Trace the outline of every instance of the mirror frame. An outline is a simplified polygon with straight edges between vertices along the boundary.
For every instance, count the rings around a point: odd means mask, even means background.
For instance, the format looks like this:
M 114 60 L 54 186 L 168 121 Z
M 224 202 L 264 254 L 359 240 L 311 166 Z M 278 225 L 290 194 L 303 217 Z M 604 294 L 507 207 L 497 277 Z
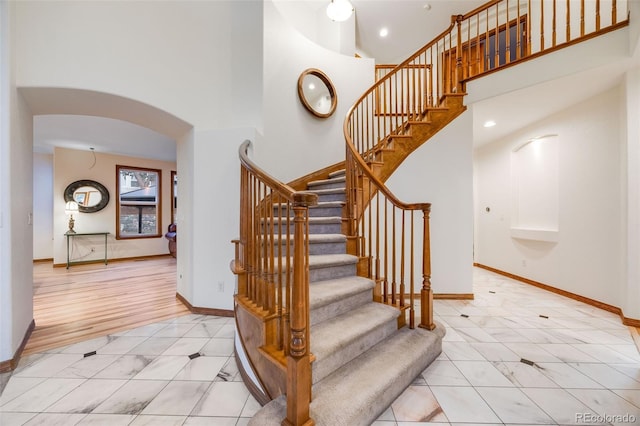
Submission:
M 105 186 L 93 180 L 78 180 L 68 185 L 64 192 L 64 196 L 65 202 L 75 201 L 74 196 L 75 191 L 81 187 L 88 186 L 95 188 L 101 195 L 101 199 L 99 203 L 93 206 L 83 206 L 79 205 L 79 212 L 86 213 L 93 213 L 102 210 L 109 203 L 109 192 Z
M 298 95 L 305 108 L 315 116 L 321 118 L 328 118 L 334 113 L 337 105 L 337 94 L 334 85 L 326 74 L 320 70 L 315 68 L 310 68 L 303 71 L 298 78 Z M 314 110 L 305 97 L 303 89 L 304 78 L 308 75 L 312 75 L 317 77 L 324 83 L 328 90 L 331 98 L 331 105 L 330 110 L 326 113 L 322 113 Z

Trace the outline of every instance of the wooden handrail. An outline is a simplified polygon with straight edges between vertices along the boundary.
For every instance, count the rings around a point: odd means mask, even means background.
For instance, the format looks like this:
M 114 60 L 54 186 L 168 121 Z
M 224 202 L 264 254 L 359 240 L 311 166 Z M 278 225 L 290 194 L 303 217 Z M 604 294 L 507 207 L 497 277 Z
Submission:
M 609 15 L 600 11 L 600 0 L 595 2 L 593 22 L 585 23 L 587 15 L 585 2 L 537 2 L 530 0 L 492 0 L 468 13 L 451 17 L 451 23 L 448 28 L 404 61 L 389 71 L 390 65 L 376 66 L 376 81 L 348 111 L 343 127 L 346 144 L 347 194 L 346 204 L 348 237 L 354 242 L 355 252 L 363 261 L 362 273 L 376 280 L 381 287 L 377 294 L 379 299 L 392 304 L 403 303 L 405 266 L 414 261 L 413 254 L 407 254 L 404 248 L 406 235 L 405 213 L 423 210 L 423 277 L 421 326 L 433 327 L 430 294 L 429 203 L 404 204 L 384 185 L 384 181 L 410 152 L 427 139 L 414 140 L 413 129 L 420 122 L 430 122 L 430 112 L 449 107 L 447 100 L 463 94 L 468 80 L 573 43 L 618 27 L 619 4 L 612 0 L 610 22 L 603 22 Z M 387 166 L 385 158 L 398 148 L 404 157 L 399 160 L 395 155 L 393 165 Z M 572 31 L 571 14 L 580 15 L 579 30 Z M 566 31 L 558 31 L 562 26 L 565 18 Z M 400 224 L 396 224 L 396 213 L 400 216 Z M 560 13 L 560 7 L 566 7 L 566 13 Z M 571 34 L 581 34 L 573 39 Z
M 420 294 L 419 327 L 433 329 L 433 293 L 431 287 L 430 202 L 406 203 L 397 198 L 384 182 L 403 159 L 435 132 L 464 110 L 461 100 L 469 80 L 628 24 L 628 3 L 612 0 L 611 14 L 601 10 L 600 0 L 587 14 L 585 1 L 551 1 L 544 6 L 531 0 L 493 0 L 466 14 L 452 17 L 449 27 L 407 59 L 379 78 L 350 108 L 344 121 L 346 184 L 346 229 L 349 253 L 359 256 L 358 273 L 375 281 L 374 299 L 409 313 L 409 327 L 415 328 L 414 294 Z M 317 194 L 297 190 L 271 176 L 255 164 L 248 156 L 250 141 L 244 141 L 239 150 L 241 166 L 240 235 L 235 245 L 232 269 L 239 279 L 236 302 L 262 321 L 264 334 L 260 349 L 286 369 L 287 415 L 282 424 L 296 426 L 313 425 L 309 409 L 311 397 L 311 363 L 309 321 L 309 208 L 317 203 Z M 454 111 L 440 120 L 439 127 L 430 133 L 423 128 L 437 121 L 432 117 Z M 334 165 L 321 172 L 326 174 L 340 166 Z M 303 186 L 303 180 L 293 182 L 296 188 Z M 534 15 L 540 18 L 540 22 L 531 22 Z M 626 5 L 626 22 L 621 14 Z M 550 41 L 545 47 L 545 30 Z M 395 162 L 390 167 L 388 157 Z M 566 29 L 562 30 L 563 15 Z
M 314 424 L 309 415 L 309 406 L 311 399 L 311 364 L 309 322 L 309 261 L 308 208 L 317 204 L 317 194 L 295 190 L 288 185 L 279 181 L 257 166 L 247 155 L 251 141 L 244 141 L 238 150 L 241 166 L 240 227 L 240 238 L 233 241 L 235 245 L 235 258 L 232 269 L 238 276 L 238 293 L 235 298 L 265 322 L 265 341 L 262 346 L 281 353 L 286 360 L 287 417 L 283 420 L 283 424 L 295 426 L 309 426 Z

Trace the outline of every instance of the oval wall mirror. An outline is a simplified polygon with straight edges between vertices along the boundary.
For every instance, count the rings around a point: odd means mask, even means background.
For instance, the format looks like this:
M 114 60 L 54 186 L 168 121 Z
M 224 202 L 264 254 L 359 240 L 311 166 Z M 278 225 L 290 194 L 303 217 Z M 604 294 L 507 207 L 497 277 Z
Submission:
M 332 115 L 336 108 L 337 102 L 337 97 L 334 86 L 328 76 L 318 69 L 311 68 L 302 72 L 298 80 L 298 94 L 301 101 L 307 110 L 308 110 L 314 115 L 321 118 L 326 118 Z
M 109 191 L 101 184 L 92 180 L 80 180 L 72 183 L 67 186 L 64 193 L 65 202 L 74 201 L 78 203 L 79 211 L 85 213 L 93 213 L 101 210 L 109 203 Z

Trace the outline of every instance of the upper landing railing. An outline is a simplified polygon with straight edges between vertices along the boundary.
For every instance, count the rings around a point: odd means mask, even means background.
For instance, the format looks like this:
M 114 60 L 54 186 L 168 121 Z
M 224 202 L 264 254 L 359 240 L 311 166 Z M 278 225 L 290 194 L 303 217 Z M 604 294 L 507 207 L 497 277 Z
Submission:
M 398 153 L 393 157 L 389 152 L 400 150 L 405 157 L 425 140 L 406 142 L 410 136 L 417 139 L 416 122 L 430 122 L 436 111 L 441 111 L 454 104 L 448 98 L 465 94 L 465 81 L 628 25 L 628 5 L 626 0 L 494 0 L 464 15 L 453 16 L 449 28 L 399 65 L 383 65 L 377 67 L 376 83 L 350 108 L 344 123 L 346 146 L 348 238 L 355 243 L 357 255 L 364 260 L 367 274 L 381 285 L 381 299 L 390 303 L 403 305 L 406 296 L 413 295 L 413 273 L 422 275 L 421 326 L 432 328 L 428 211 L 428 202 L 410 205 L 398 200 L 384 184 L 390 169 L 398 166 Z M 414 233 L 422 244 L 423 254 L 414 255 Z M 424 221 L 412 220 L 414 210 L 423 211 Z M 385 159 L 394 157 L 395 164 L 385 168 Z M 410 276 L 407 288 L 409 295 L 404 292 L 405 276 Z

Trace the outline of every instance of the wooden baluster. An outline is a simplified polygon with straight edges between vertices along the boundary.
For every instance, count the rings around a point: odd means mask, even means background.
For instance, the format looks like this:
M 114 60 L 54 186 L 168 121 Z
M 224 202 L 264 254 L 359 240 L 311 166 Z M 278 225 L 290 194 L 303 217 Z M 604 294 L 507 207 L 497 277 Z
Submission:
M 528 0 L 527 5 L 528 9 L 527 20 L 527 45 L 526 56 L 531 55 L 532 51 L 532 34 L 531 30 L 532 26 L 531 9 L 531 1 L 533 0 Z
M 517 28 L 516 33 L 516 60 L 520 59 L 522 55 L 522 34 L 523 30 L 521 27 L 520 3 L 520 0 L 519 0 L 517 2 L 517 19 L 516 24 Z M 529 19 L 529 17 L 526 18 Z
M 595 26 L 596 24 L 595 30 L 598 31 L 599 31 L 601 27 L 600 8 L 600 0 L 596 0 L 595 7 L 596 8 L 595 15 Z
M 415 302 L 414 298 L 415 290 L 414 280 L 415 276 L 414 271 L 414 248 L 415 244 L 414 235 L 414 210 L 411 210 L 410 219 L 411 223 L 410 236 L 410 296 L 410 320 L 409 325 L 410 329 L 415 329 L 415 311 L 414 306 Z
M 506 8 L 506 13 L 505 36 L 505 64 L 509 64 L 511 61 L 511 45 L 510 28 L 511 28 L 509 16 L 509 4 L 507 0 L 505 10 Z M 516 21 L 516 25 L 518 25 L 518 21 Z
M 285 237 L 283 230 L 283 222 L 289 214 L 289 203 L 287 200 L 284 207 L 284 211 L 280 210 L 278 229 L 278 245 L 277 274 L 277 313 L 279 321 L 277 344 L 279 350 L 284 350 L 285 330 L 284 312 L 283 283 L 283 273 L 285 273 L 282 260 L 284 255 L 283 251 L 286 251 L 289 245 L 289 241 Z M 281 204 L 285 200 L 279 196 L 278 200 Z
M 268 208 L 272 206 L 266 201 L 267 195 L 267 189 L 266 184 L 262 183 L 261 188 L 261 192 L 259 200 L 261 207 L 261 216 L 266 224 L 259 237 L 259 245 L 261 260 L 261 274 L 259 304 L 263 309 L 268 309 L 267 302 L 268 272 L 268 257 L 267 250 L 268 246 L 266 242 L 267 238 L 266 237 L 270 231 L 271 224 L 269 220 L 269 215 Z
M 553 0 L 553 4 L 552 23 L 552 47 L 556 47 L 556 10 L 557 6 L 556 1 L 558 0 Z
M 499 3 L 496 3 L 495 7 L 496 11 L 495 16 L 496 16 L 496 20 L 494 36 L 495 52 L 495 61 L 494 68 L 499 68 L 500 66 L 500 57 L 499 34 Z
M 288 356 L 290 352 L 289 339 L 291 327 L 290 321 L 291 321 L 290 315 L 292 308 L 292 279 L 293 269 L 291 263 L 292 254 L 291 253 L 292 240 L 291 229 L 291 204 L 289 201 L 287 205 L 286 228 L 286 238 L 287 244 L 286 248 L 285 267 L 286 272 L 285 281 L 285 313 L 284 338 L 283 342 L 285 355 Z
M 434 330 L 435 326 L 433 320 L 433 295 L 431 287 L 431 273 L 430 250 L 430 238 L 429 221 L 430 207 L 423 210 L 423 265 L 423 283 L 421 293 L 421 320 L 420 327 L 430 330 Z
M 387 216 L 388 208 L 388 200 L 385 195 L 384 212 L 384 216 L 383 220 L 384 224 L 384 290 L 383 299 L 384 303 L 388 303 L 389 298 L 388 283 L 388 265 L 389 261 L 388 252 L 388 247 L 389 243 L 388 236 L 388 220 Z
M 542 51 L 545 49 L 544 38 L 544 28 L 545 24 L 544 11 L 544 1 L 540 1 L 540 12 L 541 16 L 540 21 L 540 51 Z
M 373 240 L 372 221 L 373 221 L 371 203 L 373 194 L 372 187 L 370 183 L 367 200 L 368 208 L 367 206 L 368 216 L 368 227 L 367 236 L 368 250 L 366 254 L 367 260 L 367 278 L 373 277 L 372 265 L 373 261 L 372 252 L 373 254 L 372 246 L 373 242 L 371 241 Z
M 256 244 L 257 238 L 261 231 L 262 224 L 258 215 L 256 199 L 257 201 L 257 179 L 254 175 L 252 178 L 251 201 L 250 209 L 253 220 L 253 228 L 251 238 L 251 265 L 250 300 L 254 303 L 256 303 L 257 296 L 258 264 L 258 252 Z
M 489 21 L 489 12 L 487 8 L 485 19 L 485 48 L 483 53 L 485 64 L 483 71 L 491 70 L 490 50 L 489 46 L 490 44 Z
M 381 266 L 380 263 L 380 235 L 381 237 L 380 228 L 380 191 L 376 195 L 376 235 L 375 276 L 374 301 L 380 302 L 382 299 L 382 295 L 383 291 L 380 287 L 381 283 L 380 278 L 381 278 L 380 271 Z
M 616 0 L 612 0 L 612 10 L 611 21 L 611 25 L 615 25 L 617 22 L 617 2 Z
M 456 67 L 455 90 L 456 93 L 463 93 L 463 68 L 462 47 L 462 24 L 463 16 L 459 14 L 456 19 L 457 25 L 457 32 L 456 49 L 457 53 L 456 58 Z
M 306 207 L 294 204 L 294 276 L 292 294 L 291 325 L 290 340 L 290 351 L 287 360 L 287 417 L 283 420 L 282 425 L 289 426 L 311 426 L 315 424 L 310 417 L 309 406 L 311 398 L 310 392 L 311 386 L 311 366 L 309 352 L 308 329 L 308 297 L 306 277 L 305 244 L 304 240 Z
M 429 106 L 435 106 L 434 93 L 434 87 L 435 85 L 436 96 L 437 94 L 438 78 L 437 66 L 434 73 L 433 67 L 431 70 L 432 83 L 430 89 L 430 94 L 428 102 L 429 102 Z M 429 48 L 430 54 L 430 62 L 433 66 L 434 63 L 433 58 L 433 47 Z M 435 84 L 434 84 L 433 79 L 435 79 Z
M 580 14 L 581 12 L 580 19 L 580 36 L 584 38 L 585 32 L 585 0 L 581 0 L 581 7 Z
M 467 42 L 467 46 L 466 63 L 463 63 L 463 71 L 464 75 L 463 76 L 465 79 L 471 77 L 471 67 L 470 69 L 471 63 L 471 20 L 467 20 L 467 36 L 466 38 Z M 463 54 L 463 61 L 465 57 Z
M 391 303 L 395 305 L 396 303 L 396 209 L 395 205 L 392 205 L 392 225 L 392 235 L 391 248 L 392 252 L 391 267 Z
M 483 59 L 481 62 L 481 44 L 479 24 L 479 13 L 476 16 L 476 44 L 475 48 L 476 52 L 476 66 L 475 64 L 473 75 L 475 75 L 480 72 L 484 71 L 484 66 Z
M 401 225 L 401 243 L 400 266 L 400 278 L 399 301 L 399 306 L 401 307 L 405 306 L 405 279 L 404 281 L 405 275 L 404 271 L 405 267 L 405 212 L 406 211 L 402 210 Z M 403 314 L 402 312 L 404 322 L 404 311 Z
M 276 216 L 274 206 L 278 207 L 278 214 L 277 216 L 279 219 L 281 214 L 280 209 L 280 205 L 276 203 L 273 191 L 270 195 L 271 200 L 269 204 L 271 205 L 269 212 L 271 223 L 268 239 L 264 242 L 266 246 L 268 243 L 268 250 L 269 254 L 268 259 L 268 264 L 267 299 L 267 309 L 271 314 L 275 313 L 275 290 L 275 224 Z

